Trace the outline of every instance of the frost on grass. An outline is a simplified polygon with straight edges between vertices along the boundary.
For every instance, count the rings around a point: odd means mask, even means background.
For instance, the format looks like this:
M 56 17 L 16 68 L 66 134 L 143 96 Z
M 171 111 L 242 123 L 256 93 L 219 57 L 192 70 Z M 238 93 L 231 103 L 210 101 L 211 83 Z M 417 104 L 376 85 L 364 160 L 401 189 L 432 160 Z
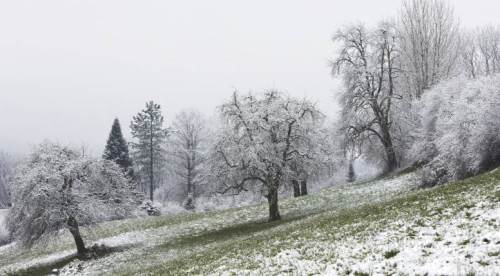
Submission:
M 272 224 L 263 223 L 267 216 L 266 206 L 262 205 L 200 214 L 190 213 L 171 216 L 109 222 L 101 225 L 94 235 L 93 240 L 118 250 L 102 258 L 86 262 L 74 261 L 61 268 L 61 275 L 126 274 L 172 274 L 255 275 L 284 274 L 301 275 L 314 274 L 341 275 L 346 273 L 371 274 L 424 274 L 428 272 L 439 271 L 445 274 L 467 273 L 486 274 L 499 270 L 500 240 L 499 234 L 500 212 L 500 203 L 494 195 L 499 192 L 498 184 L 492 184 L 490 179 L 474 189 L 470 188 L 446 194 L 437 192 L 430 195 L 415 190 L 418 177 L 414 174 L 407 174 L 399 177 L 349 185 L 342 185 L 324 190 L 317 194 L 283 201 L 284 221 Z M 12 258 L 9 262 L 2 259 L 9 254 L 19 254 L 13 248 L 0 252 L 0 273 L 47 262 L 50 256 L 55 258 L 66 249 L 64 242 L 49 252 L 32 258 Z
M 408 208 L 387 212 L 392 218 L 384 215 L 379 220 L 360 222 L 365 225 L 362 231 L 357 230 L 356 223 L 337 227 L 333 223 L 331 227 L 315 230 L 305 239 L 284 238 L 279 244 L 287 245 L 275 254 L 266 254 L 266 250 L 249 254 L 245 252 L 221 260 L 222 265 L 214 269 L 213 274 L 224 274 L 251 275 L 288 273 L 302 275 L 314 274 L 343 275 L 353 273 L 360 275 L 389 275 L 393 274 L 412 275 L 425 275 L 439 272 L 440 275 L 493 275 L 500 270 L 500 202 L 474 192 L 456 195 L 463 205 L 445 207 L 447 202 L 439 202 L 440 198 L 423 202 L 416 201 Z M 238 266 L 256 266 L 252 269 L 239 269 Z M 422 207 L 424 212 L 416 211 Z M 335 233 L 345 233 L 339 236 Z M 226 264 L 237 264 L 232 266 Z
M 103 258 L 82 263 L 67 265 L 73 267 L 78 266 L 82 273 L 91 271 L 112 272 L 118 268 L 122 271 L 133 270 L 138 268 L 145 269 L 158 266 L 167 261 L 197 252 L 204 252 L 225 243 L 236 243 L 238 241 L 221 239 L 207 244 L 193 242 L 189 248 L 175 248 L 177 241 L 185 239 L 196 238 L 208 234 L 220 232 L 229 227 L 240 227 L 245 230 L 245 224 L 252 224 L 264 222 L 268 213 L 264 205 L 241 208 L 200 214 L 181 214 L 174 216 L 116 221 L 102 224 L 93 233 L 84 228 L 85 235 L 93 242 L 100 243 L 113 248 L 126 248 L 121 251 L 109 255 Z M 414 188 L 415 184 L 415 176 L 412 174 L 401 177 L 382 181 L 359 183 L 352 185 L 343 185 L 325 190 L 318 194 L 300 199 L 291 199 L 283 201 L 282 207 L 284 215 L 290 217 L 301 217 L 329 210 L 336 210 L 352 208 L 361 204 L 385 200 Z M 0 253 L 0 272 L 5 271 L 14 272 L 22 268 L 48 264 L 47 258 L 64 257 L 68 255 L 60 256 L 60 252 L 71 248 L 71 240 L 67 233 L 62 233 L 61 238 L 48 244 L 48 246 L 36 247 L 27 255 L 13 248 Z M 144 255 L 148 255 L 148 263 L 143 262 Z M 237 239 L 246 238 L 245 235 L 236 235 Z M 269 231 L 262 231 L 258 234 L 266 235 Z M 272 231 L 280 231 L 281 226 Z M 301 224 L 299 219 L 295 224 Z

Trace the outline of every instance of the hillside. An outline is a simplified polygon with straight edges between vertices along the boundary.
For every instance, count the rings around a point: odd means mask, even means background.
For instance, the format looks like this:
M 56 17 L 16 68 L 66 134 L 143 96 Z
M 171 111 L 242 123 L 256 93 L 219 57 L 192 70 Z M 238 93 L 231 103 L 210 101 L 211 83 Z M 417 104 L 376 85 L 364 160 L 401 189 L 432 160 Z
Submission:
M 392 178 L 333 187 L 315 195 L 281 201 L 282 222 L 265 223 L 267 216 L 266 206 L 257 206 L 200 214 L 184 214 L 176 216 L 126 220 L 102 224 L 94 231 L 85 233 L 86 238 L 111 246 L 115 251 L 102 258 L 87 262 L 73 260 L 74 253 L 72 241 L 66 233 L 59 238 L 37 246 L 28 252 L 18 250 L 12 245 L 0 247 L 0 274 L 22 273 L 36 275 L 60 266 L 62 275 L 109 273 L 124 275 L 143 274 L 179 275 L 183 274 L 246 275 L 279 274 L 351 274 L 362 275 L 394 273 L 421 274 L 439 272 L 443 274 L 491 274 L 500 270 L 500 169 L 466 180 L 427 190 L 416 190 L 416 175 L 412 173 Z

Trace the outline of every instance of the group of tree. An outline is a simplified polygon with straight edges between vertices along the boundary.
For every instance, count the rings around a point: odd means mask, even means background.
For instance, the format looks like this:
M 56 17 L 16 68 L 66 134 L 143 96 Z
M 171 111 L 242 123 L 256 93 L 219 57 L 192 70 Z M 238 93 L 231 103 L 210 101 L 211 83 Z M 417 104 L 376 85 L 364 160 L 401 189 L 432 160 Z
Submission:
M 482 168 L 491 166 L 498 157 L 488 157 L 488 153 L 499 146 L 494 138 L 498 136 L 495 113 L 496 97 L 491 91 L 496 83 L 496 77 L 483 78 L 500 72 L 500 28 L 489 26 L 468 30 L 462 30 L 450 4 L 442 0 L 405 0 L 397 19 L 384 21 L 373 27 L 368 27 L 363 24 L 353 24 L 338 30 L 333 39 L 339 52 L 332 62 L 333 73 L 342 77 L 345 88 L 341 98 L 342 114 L 343 147 L 346 154 L 380 162 L 387 174 L 401 167 L 414 165 L 425 166 L 426 172 L 422 180 L 425 185 L 432 185 L 472 174 Z M 482 141 L 487 150 L 480 150 L 467 141 L 480 141 L 474 135 L 480 125 L 482 130 L 481 137 L 489 137 L 489 142 Z M 467 160 L 471 155 L 454 155 L 458 152 L 477 150 L 478 157 Z M 453 150 L 442 151 L 453 144 Z M 461 167 L 458 172 L 450 167 Z M 471 119 L 464 119 L 466 113 Z M 478 162 L 484 165 L 474 165 Z M 432 161 L 437 158 L 441 161 Z

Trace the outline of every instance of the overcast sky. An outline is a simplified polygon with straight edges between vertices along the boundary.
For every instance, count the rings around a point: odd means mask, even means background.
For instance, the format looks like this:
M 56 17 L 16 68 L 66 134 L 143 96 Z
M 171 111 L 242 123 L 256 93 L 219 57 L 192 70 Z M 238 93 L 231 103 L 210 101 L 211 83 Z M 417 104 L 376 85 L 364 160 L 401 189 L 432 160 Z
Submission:
M 64 143 L 88 146 L 96 155 L 101 152 L 114 117 L 121 119 L 124 135 L 129 136 L 129 121 L 151 99 L 161 104 L 168 120 L 182 109 L 193 108 L 209 114 L 235 90 L 259 92 L 269 88 L 280 89 L 298 97 L 306 96 L 317 103 L 326 115 L 335 116 L 337 108 L 333 96 L 339 85 L 330 75 L 328 61 L 335 52 L 330 38 L 337 28 L 350 22 L 365 22 L 369 24 L 394 15 L 401 4 L 399 0 L 373 1 L 350 0 L 346 1 L 268 0 L 247 1 L 227 0 L 172 1 L 76 0 L 42 1 L 0 0 L 0 150 L 16 153 L 26 152 L 32 145 L 46 138 Z M 472 1 L 451 1 L 464 26 L 499 23 L 500 4 L 495 0 L 476 0 Z

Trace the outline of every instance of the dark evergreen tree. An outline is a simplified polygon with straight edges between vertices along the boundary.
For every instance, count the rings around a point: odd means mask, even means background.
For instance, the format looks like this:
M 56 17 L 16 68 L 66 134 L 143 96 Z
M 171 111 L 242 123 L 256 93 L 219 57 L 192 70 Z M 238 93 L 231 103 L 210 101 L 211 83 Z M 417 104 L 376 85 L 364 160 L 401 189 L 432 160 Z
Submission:
M 349 181 L 350 183 L 355 181 L 356 179 L 355 170 L 354 172 L 353 162 L 350 162 L 349 165 L 347 179 L 348 183 Z
M 122 133 L 120 124 L 118 119 L 116 118 L 113 123 L 107 142 L 103 155 L 103 159 L 113 161 L 119 165 L 130 177 L 132 173 L 132 162 L 129 155 L 129 151 L 127 143 L 124 138 Z
M 158 179 L 158 173 L 165 161 L 165 151 L 164 146 L 169 131 L 163 126 L 164 118 L 162 114 L 160 105 L 156 104 L 152 101 L 146 103 L 146 108 L 133 117 L 133 121 L 131 123 L 132 134 L 136 141 L 130 144 L 132 145 L 134 161 L 138 169 L 137 173 L 140 173 L 142 187 L 144 191 L 149 191 L 149 197 L 152 202 L 153 198 L 153 194 L 155 186 L 155 179 Z M 146 182 L 146 178 L 150 181 Z M 144 185 L 149 182 L 149 185 Z

